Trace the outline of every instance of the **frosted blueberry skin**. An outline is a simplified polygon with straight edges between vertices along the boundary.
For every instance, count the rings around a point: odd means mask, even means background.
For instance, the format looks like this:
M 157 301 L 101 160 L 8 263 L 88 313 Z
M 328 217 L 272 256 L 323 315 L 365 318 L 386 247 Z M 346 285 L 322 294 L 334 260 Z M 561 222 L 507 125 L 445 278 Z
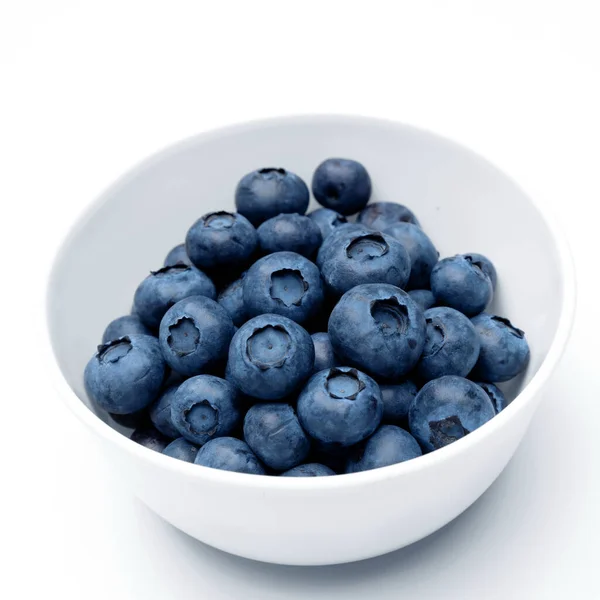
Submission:
M 250 317 L 268 313 L 281 315 L 303 324 L 315 316 L 321 309 L 324 298 L 323 287 L 319 269 L 305 257 L 293 252 L 278 252 L 264 257 L 253 264 L 247 273 L 243 283 L 243 292 L 244 304 Z
M 183 375 L 190 376 L 206 372 L 217 367 L 225 361 L 229 344 L 234 333 L 234 325 L 227 311 L 215 301 L 202 296 L 192 296 L 177 303 L 167 311 L 160 324 L 159 335 L 160 348 L 169 366 Z
M 377 283 L 384 283 L 403 288 L 408 281 L 411 271 L 411 264 L 409 255 L 403 245 L 392 237 L 378 232 L 346 236 L 335 244 L 321 268 L 322 277 L 328 292 L 335 297 L 339 297 L 352 288 L 360 284 Z
M 316 374 L 311 378 L 298 397 L 297 406 L 298 418 L 303 429 L 314 439 L 323 444 L 334 444 L 345 447 L 358 443 L 372 434 L 382 421 L 383 404 L 379 387 L 372 378 L 356 369 L 348 367 L 335 367 Z
M 370 204 L 363 209 L 356 219 L 358 223 L 375 230 L 383 231 L 399 222 L 411 223 L 418 226 L 420 225 L 417 219 L 410 209 L 400 204 L 393 202 L 376 202 Z
M 154 332 L 143 324 L 137 315 L 125 315 L 115 319 L 109 323 L 104 332 L 102 338 L 102 343 L 105 344 L 111 341 L 127 335 L 134 334 L 148 335 L 153 336 Z
M 172 248 L 165 258 L 164 262 L 164 266 L 170 266 L 175 265 L 179 263 L 192 266 L 192 263 L 186 251 L 185 244 L 183 243 Z
M 179 301 L 191 296 L 201 295 L 214 300 L 216 296 L 216 289 L 210 278 L 201 271 L 192 266 L 181 264 L 167 266 L 154 272 L 141 282 L 134 295 L 134 309 L 136 314 L 145 325 L 154 329 L 158 328 L 161 320 L 169 308 Z
M 244 440 L 263 463 L 272 469 L 279 471 L 284 471 L 299 465 L 308 455 L 310 448 L 310 442 L 308 437 L 301 427 L 295 412 L 290 404 L 280 403 L 266 403 L 264 404 L 257 404 L 250 408 L 245 417 L 243 429 Z
M 263 168 L 246 174 L 238 183 L 235 193 L 235 200 L 237 211 L 244 216 L 255 226 L 281 213 L 293 213 L 304 214 L 308 208 L 309 200 L 309 190 L 303 180 L 295 174 L 282 168 Z
M 220 305 L 227 311 L 236 327 L 241 326 L 248 318 L 247 312 L 244 304 L 243 293 L 243 282 L 247 272 L 244 272 L 240 277 L 225 287 L 219 295 L 217 300 Z
M 471 319 L 479 338 L 481 347 L 478 360 L 471 374 L 472 378 L 487 382 L 501 382 L 510 380 L 526 369 L 530 356 L 529 347 L 523 331 L 513 326 L 508 319 L 486 313 L 482 313 Z
M 496 412 L 497 413 L 501 412 L 509 404 L 504 394 L 498 387 L 491 383 L 477 382 L 477 383 L 486 393 L 490 399 L 493 405 Z
M 340 226 L 347 223 L 346 217 L 333 210 L 325 208 L 320 208 L 314 210 L 307 215 L 317 226 L 320 230 L 323 241 Z
M 472 263 L 478 267 L 490 278 L 492 285 L 493 289 L 495 290 L 497 283 L 497 272 L 495 267 L 491 260 L 485 256 L 481 254 L 475 253 L 467 253 L 463 255 L 463 256 Z
M 428 289 L 417 289 L 408 291 L 408 293 L 412 300 L 421 307 L 423 311 L 433 307 L 436 302 L 435 298 L 432 292 Z
M 420 357 L 425 339 L 425 318 L 421 309 L 406 292 L 394 286 L 385 284 L 366 284 L 357 286 L 345 293 L 332 311 L 329 321 L 328 331 L 334 351 L 342 362 L 356 367 L 375 377 L 390 383 L 400 380 L 415 366 Z
M 409 410 L 409 423 L 410 431 L 425 451 L 433 451 L 449 444 L 463 437 L 488 421 L 495 415 L 495 410 L 487 394 L 476 384 L 464 378 L 450 375 L 429 381 L 417 394 Z
M 85 368 L 84 381 L 87 392 L 94 402 L 107 412 L 121 415 L 135 413 L 147 407 L 159 394 L 165 375 L 166 366 L 156 337 L 134 334 L 123 337 L 100 346 Z
M 173 458 L 187 462 L 193 463 L 197 455 L 199 449 L 183 437 L 179 437 L 168 444 L 162 452 L 164 454 Z
M 153 403 L 149 407 L 149 413 L 150 419 L 155 428 L 168 438 L 174 439 L 179 437 L 180 433 L 174 425 L 171 418 L 171 406 L 175 393 L 178 389 L 178 385 L 173 385 L 168 387 L 163 391 L 161 396 Z
M 422 452 L 418 443 L 412 435 L 399 427 L 392 425 L 381 425 L 372 436 L 351 450 L 346 466 L 346 473 L 353 473 L 375 469 L 403 462 L 421 456 Z
M 211 375 L 200 375 L 189 379 L 180 385 L 175 394 L 171 403 L 171 420 L 181 436 L 196 445 L 203 445 L 211 439 L 230 435 L 241 420 L 240 403 L 236 388 L 227 381 Z
M 322 162 L 315 171 L 312 181 L 312 189 L 314 197 L 322 206 L 334 210 L 343 215 L 351 215 L 361 210 L 367 203 L 371 195 L 372 188 L 370 176 L 364 166 L 357 161 L 340 158 L 331 158 Z
M 451 307 L 469 316 L 473 316 L 482 312 L 491 300 L 493 295 L 493 288 L 491 280 L 478 266 L 464 255 L 459 255 L 452 257 L 446 258 L 438 262 L 432 270 L 430 284 L 438 305 Z
M 158 452 L 162 452 L 170 442 L 170 440 L 164 436 L 158 431 L 155 428 L 146 426 L 148 427 L 137 428 L 132 434 L 130 438 L 133 441 L 151 450 Z
M 265 314 L 254 318 L 245 323 L 235 334 L 230 344 L 226 375 L 227 379 L 246 395 L 261 400 L 279 400 L 287 397 L 301 387 L 312 372 L 315 356 L 313 341 L 308 333 L 298 324 L 283 316 L 272 314 Z
M 194 265 L 200 269 L 212 270 L 230 267 L 240 268 L 249 263 L 258 246 L 258 235 L 256 229 L 243 215 L 222 211 L 206 214 L 196 221 L 187 232 L 185 245 L 187 254 Z
M 315 477 L 336 475 L 335 471 L 334 471 L 325 465 L 317 463 L 308 463 L 299 465 L 285 472 L 281 473 L 280 477 Z
M 263 466 L 246 443 L 239 439 L 231 437 L 220 437 L 209 441 L 203 446 L 199 450 L 194 461 L 195 464 L 217 469 L 249 474 L 266 475 L 265 470 Z
M 430 279 L 432 270 L 438 260 L 439 254 L 431 240 L 423 231 L 420 227 L 412 223 L 398 222 L 385 230 L 384 232 L 399 241 L 406 250 L 410 258 L 411 269 L 406 289 L 416 289 L 425 288 L 430 285 Z
M 266 221 L 260 225 L 257 232 L 261 251 L 265 254 L 286 251 L 295 252 L 310 259 L 315 255 L 323 240 L 321 232 L 316 223 L 307 216 L 292 213 L 290 214 L 281 214 Z
M 470 320 L 463 314 L 449 307 L 436 307 L 425 311 L 426 331 L 425 342 L 420 360 L 416 368 L 416 372 L 422 380 L 427 381 L 446 375 L 457 375 L 465 378 L 475 365 L 479 356 L 480 348 L 479 336 Z
M 324 263 L 332 254 L 336 249 L 338 244 L 343 242 L 339 241 L 355 235 L 365 235 L 370 233 L 374 233 L 374 231 L 362 225 L 355 223 L 344 223 L 339 226 L 326 238 L 324 240 L 317 254 L 316 263 L 319 268 L 322 268 Z
M 418 388 L 414 381 L 407 379 L 406 381 L 396 384 L 384 384 L 380 385 L 383 404 L 383 423 L 401 425 L 406 421 L 409 409 L 411 404 L 418 392 Z
M 335 354 L 328 334 L 323 332 L 319 332 L 311 335 L 313 341 L 315 352 L 315 358 L 313 372 L 314 373 L 340 365 Z

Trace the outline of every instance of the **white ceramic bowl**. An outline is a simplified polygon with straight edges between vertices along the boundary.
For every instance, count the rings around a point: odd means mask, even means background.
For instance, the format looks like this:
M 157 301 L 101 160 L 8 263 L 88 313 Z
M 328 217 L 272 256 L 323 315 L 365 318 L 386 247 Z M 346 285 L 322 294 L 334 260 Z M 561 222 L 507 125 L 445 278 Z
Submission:
M 546 214 L 508 177 L 474 153 L 435 135 L 400 124 L 363 118 L 316 116 L 269 120 L 236 126 L 193 137 L 149 158 L 121 178 L 94 203 L 70 233 L 56 259 L 48 287 L 48 325 L 57 385 L 68 406 L 103 444 L 107 459 L 144 503 L 177 528 L 210 545 L 241 556 L 274 563 L 308 565 L 340 563 L 376 556 L 412 543 L 442 527 L 472 504 L 499 475 L 519 445 L 569 336 L 574 306 L 574 279 L 568 248 Z M 183 240 L 188 226 L 204 212 L 233 207 L 234 188 L 241 175 L 262 166 L 284 166 L 309 181 L 318 162 L 330 156 L 350 157 L 365 163 L 374 183 L 373 200 L 397 200 L 413 209 L 443 256 L 463 252 L 480 252 L 492 258 L 499 272 L 499 285 L 492 309 L 506 316 L 526 332 L 532 352 L 529 369 L 508 393 L 519 396 L 498 416 L 478 430 L 446 448 L 408 462 L 358 474 L 318 478 L 278 478 L 224 472 L 177 461 L 137 445 L 109 426 L 109 417 L 92 413 L 83 387 L 83 370 L 109 320 L 128 312 L 136 285 L 153 268 L 160 266 L 169 248 Z

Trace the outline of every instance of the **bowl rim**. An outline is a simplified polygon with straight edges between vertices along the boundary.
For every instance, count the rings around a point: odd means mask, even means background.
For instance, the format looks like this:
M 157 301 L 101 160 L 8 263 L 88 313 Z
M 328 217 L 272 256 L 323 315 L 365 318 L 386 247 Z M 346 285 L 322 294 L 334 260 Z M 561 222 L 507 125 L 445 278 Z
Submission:
M 440 463 L 467 452 L 481 440 L 514 419 L 533 401 L 553 372 L 564 351 L 572 329 L 576 300 L 576 284 L 573 260 L 569 246 L 556 218 L 547 206 L 543 206 L 528 194 L 509 176 L 475 151 L 446 137 L 422 128 L 387 119 L 353 115 L 327 114 L 305 114 L 253 120 L 213 129 L 190 136 L 175 142 L 148 156 L 123 173 L 76 216 L 71 227 L 56 251 L 46 280 L 45 307 L 46 328 L 43 343 L 51 381 L 67 406 L 79 420 L 101 438 L 140 460 L 175 474 L 226 486 L 241 486 L 249 488 L 313 492 L 367 485 L 434 467 Z M 510 404 L 495 417 L 467 436 L 436 451 L 405 462 L 363 472 L 326 477 L 293 478 L 247 474 L 225 471 L 176 460 L 135 443 L 103 421 L 82 402 L 68 383 L 60 368 L 52 345 L 50 304 L 55 271 L 71 239 L 90 221 L 109 195 L 124 183 L 158 162 L 188 146 L 242 133 L 263 130 L 267 128 L 304 123 L 316 123 L 388 128 L 426 135 L 470 154 L 472 158 L 506 177 L 527 197 L 550 232 L 558 255 L 558 266 L 562 282 L 561 309 L 555 334 L 545 358 L 531 380 Z

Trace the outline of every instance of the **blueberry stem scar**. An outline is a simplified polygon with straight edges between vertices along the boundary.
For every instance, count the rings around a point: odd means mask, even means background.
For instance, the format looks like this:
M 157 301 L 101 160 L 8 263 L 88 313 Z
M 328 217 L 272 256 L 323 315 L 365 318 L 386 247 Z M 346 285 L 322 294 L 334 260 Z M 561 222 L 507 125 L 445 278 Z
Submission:
M 443 325 L 438 318 L 434 320 L 428 317 L 426 320 L 426 342 L 423 356 L 432 356 L 438 353 L 443 347 L 446 341 L 446 333 Z
M 365 387 L 365 384 L 359 379 L 357 369 L 351 369 L 347 371 L 343 371 L 337 368 L 332 368 L 327 376 L 326 383 L 328 391 L 331 397 L 338 399 L 354 400 Z
M 278 368 L 283 366 L 288 358 L 292 343 L 290 335 L 282 325 L 267 325 L 266 326 L 256 329 L 248 339 L 246 345 L 246 353 L 249 361 L 260 369 L 265 370 L 272 368 Z
M 430 440 L 434 447 L 442 447 L 454 442 L 468 434 L 469 432 L 463 425 L 459 417 L 455 415 L 436 421 L 432 421 L 429 423 L 430 433 L 431 431 Z
M 398 300 L 394 297 L 386 299 L 374 301 L 371 305 L 371 316 L 380 327 L 384 335 L 396 335 L 405 333 L 408 326 L 408 310 L 406 306 L 400 304 Z
M 497 316 L 492 316 L 491 319 L 492 320 L 500 323 L 510 330 L 511 333 L 517 337 L 521 338 L 525 335 L 523 331 L 513 326 L 509 319 Z
M 286 170 L 282 168 L 278 168 L 270 167 L 268 168 L 263 168 L 258 171 L 261 174 L 267 174 L 273 172 L 280 173 L 278 174 L 284 175 L 286 174 Z
M 386 254 L 389 250 L 389 246 L 381 234 L 366 234 L 358 237 L 352 240 L 346 249 L 346 254 L 348 258 L 357 259 L 372 259 L 380 257 Z
M 116 362 L 130 351 L 132 347 L 131 340 L 128 335 L 115 340 L 113 340 L 105 344 L 98 346 L 98 357 L 101 362 Z
M 185 356 L 195 352 L 199 343 L 201 335 L 192 318 L 186 317 L 182 317 L 169 327 L 169 334 L 167 338 L 167 342 L 170 348 L 180 356 Z
M 214 435 L 218 429 L 219 421 L 219 412 L 217 408 L 211 404 L 208 400 L 204 399 L 196 403 L 188 409 L 184 411 L 184 417 L 186 422 L 189 426 L 191 431 L 194 435 L 200 435 L 205 434 L 210 435 Z
M 150 271 L 151 275 L 158 276 L 172 272 L 183 272 L 191 270 L 191 266 L 184 263 L 179 262 L 173 265 L 168 265 L 156 271 Z
M 204 218 L 203 226 L 218 229 L 227 229 L 232 227 L 235 221 L 235 215 L 229 212 L 225 211 L 219 211 L 208 214 Z
M 308 290 L 309 286 L 299 270 L 289 269 L 281 269 L 272 273 L 271 278 L 271 283 L 270 294 L 273 299 L 282 303 L 287 307 L 300 305 L 305 294 Z

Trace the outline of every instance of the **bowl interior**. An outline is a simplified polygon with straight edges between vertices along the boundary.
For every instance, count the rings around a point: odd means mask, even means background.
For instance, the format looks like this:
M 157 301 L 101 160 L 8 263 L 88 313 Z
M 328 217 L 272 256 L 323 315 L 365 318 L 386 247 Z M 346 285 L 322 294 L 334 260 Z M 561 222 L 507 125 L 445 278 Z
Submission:
M 373 120 L 338 117 L 315 117 L 277 120 L 235 127 L 199 136 L 176 145 L 143 162 L 104 193 L 73 229 L 58 255 L 49 283 L 48 308 L 51 341 L 62 373 L 80 400 L 90 406 L 83 387 L 83 371 L 109 321 L 130 311 L 135 288 L 151 269 L 159 268 L 171 247 L 183 240 L 189 226 L 204 213 L 219 209 L 234 210 L 234 189 L 241 176 L 257 167 L 280 166 L 299 174 L 309 185 L 314 169 L 323 159 L 334 156 L 353 158 L 362 162 L 369 170 L 374 185 L 372 201 L 394 201 L 404 203 L 414 211 L 443 257 L 464 252 L 480 252 L 490 257 L 497 267 L 499 282 L 491 310 L 509 318 L 526 333 L 531 349 L 531 362 L 525 375 L 504 388 L 513 398 L 539 369 L 555 335 L 562 306 L 562 281 L 558 251 L 547 224 L 531 201 L 509 178 L 475 154 L 445 139 L 410 127 Z

